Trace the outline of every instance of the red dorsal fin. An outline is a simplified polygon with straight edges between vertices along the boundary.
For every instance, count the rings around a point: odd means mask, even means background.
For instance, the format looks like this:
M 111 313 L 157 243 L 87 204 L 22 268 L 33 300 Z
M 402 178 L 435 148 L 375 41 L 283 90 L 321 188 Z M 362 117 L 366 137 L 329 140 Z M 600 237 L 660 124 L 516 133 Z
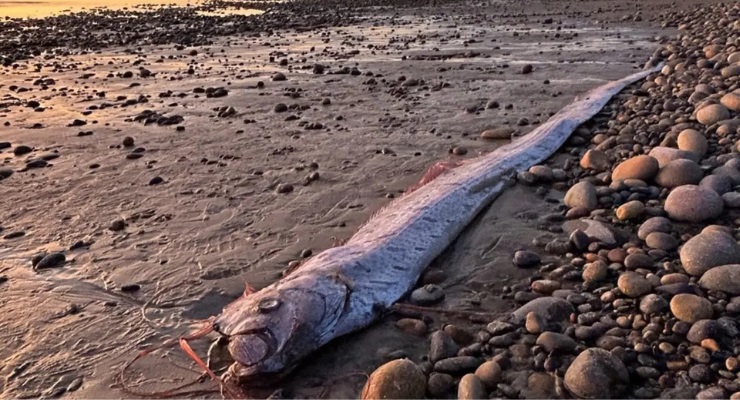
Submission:
M 408 188 L 404 193 L 407 194 L 412 192 L 418 189 L 432 181 L 444 173 L 463 164 L 463 161 L 441 161 L 443 162 L 438 162 L 431 166 L 427 170 L 418 183 Z

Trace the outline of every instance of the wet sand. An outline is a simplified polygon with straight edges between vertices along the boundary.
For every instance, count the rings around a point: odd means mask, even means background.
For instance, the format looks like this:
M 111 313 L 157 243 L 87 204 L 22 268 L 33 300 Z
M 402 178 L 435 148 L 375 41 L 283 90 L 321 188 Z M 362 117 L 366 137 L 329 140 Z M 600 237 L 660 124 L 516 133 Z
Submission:
M 16 157 L 8 149 L 0 152 L 1 165 L 17 172 L 0 182 L 4 207 L 0 208 L 1 236 L 23 231 L 23 236 L 0 239 L 0 274 L 8 278 L 0 287 L 0 325 L 6 345 L 0 351 L 4 396 L 17 397 L 57 394 L 73 398 L 126 398 L 114 381 L 118 372 L 139 347 L 179 335 L 196 320 L 210 317 L 243 292 L 246 282 L 258 289 L 280 278 L 287 265 L 307 249 L 317 253 L 351 236 L 373 213 L 419 179 L 426 167 L 439 160 L 472 158 L 509 141 L 481 141 L 482 130 L 509 125 L 522 135 L 541 122 L 582 92 L 641 67 L 658 45 L 654 37 L 671 32 L 651 27 L 649 21 L 621 21 L 624 10 L 604 14 L 609 23 L 557 12 L 554 5 L 527 4 L 528 16 L 519 15 L 523 6 L 496 4 L 464 8 L 458 6 L 393 13 L 375 11 L 361 23 L 339 28 L 319 28 L 306 32 L 279 30 L 269 35 L 216 38 L 213 46 L 177 48 L 173 45 L 115 48 L 17 62 L 18 67 L 0 69 L 0 125 L 0 140 L 30 146 L 34 152 Z M 506 313 L 514 304 L 501 298 L 502 287 L 527 278 L 531 272 L 511 266 L 511 255 L 541 233 L 528 215 L 544 215 L 553 207 L 530 188 L 517 186 L 505 193 L 433 266 L 446 272 L 444 307 Z M 279 386 L 296 397 L 356 397 L 366 374 L 399 350 L 415 360 L 426 350 L 425 340 L 396 329 L 393 315 L 365 331 L 340 339 L 303 364 Z M 163 390 L 195 376 L 154 355 L 132 370 L 130 378 L 142 390 Z M 66 250 L 67 262 L 60 268 L 34 272 L 30 260 L 36 253 Z M 146 110 L 183 119 L 175 126 L 147 125 L 134 119 Z M 22 171 L 28 159 L 48 158 L 48 167 Z M 226 88 L 224 97 L 209 97 L 199 89 Z M 79 377 L 83 384 L 71 394 L 60 391 Z M 595 11 L 603 2 L 566 3 Z M 170 358 L 180 365 L 191 365 L 178 350 Z M 436 316 L 433 325 L 449 320 L 466 327 L 469 323 Z M 450 154 L 455 146 L 468 149 L 464 156 Z M 325 74 L 314 74 L 314 63 L 325 66 Z M 193 345 L 204 356 L 208 343 Z M 133 147 L 122 146 L 127 135 L 134 139 Z M 533 73 L 521 73 L 525 64 L 533 65 Z M 275 112 L 278 103 L 287 105 L 287 111 Z M 499 108 L 485 108 L 489 101 L 499 102 Z M 280 72 L 287 80 L 272 80 Z

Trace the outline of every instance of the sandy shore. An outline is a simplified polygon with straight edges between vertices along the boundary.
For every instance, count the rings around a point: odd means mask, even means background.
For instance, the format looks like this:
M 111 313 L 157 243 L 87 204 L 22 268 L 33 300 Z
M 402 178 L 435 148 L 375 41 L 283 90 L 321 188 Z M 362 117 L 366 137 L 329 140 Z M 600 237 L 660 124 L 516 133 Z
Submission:
M 372 11 L 355 25 L 306 31 L 278 30 L 266 34 L 215 38 L 213 46 L 177 48 L 173 45 L 116 48 L 20 61 L 0 73 L 0 141 L 32 147 L 33 153 L 17 156 L 8 149 L 0 151 L 1 166 L 16 171 L 0 183 L 0 274 L 8 279 L 0 285 L 0 329 L 6 344 L 0 351 L 3 397 L 61 395 L 70 398 L 126 398 L 115 382 L 117 371 L 142 347 L 180 334 L 197 320 L 213 315 L 243 292 L 246 282 L 259 289 L 278 279 L 289 264 L 310 250 L 315 254 L 351 236 L 358 226 L 419 178 L 427 166 L 439 160 L 472 158 L 509 141 L 481 141 L 481 131 L 506 126 L 523 135 L 585 90 L 639 69 L 659 45 L 655 37 L 672 33 L 652 26 L 648 17 L 660 11 L 661 2 L 644 7 L 638 22 L 633 7 L 610 6 L 605 2 L 576 2 L 509 4 L 493 3 L 398 12 Z M 552 207 L 528 187 L 517 186 L 504 194 L 433 266 L 445 272 L 445 307 L 505 313 L 514 305 L 500 296 L 502 287 L 525 279 L 530 273 L 511 266 L 511 254 L 542 233 L 523 217 L 530 213 L 546 214 Z M 426 350 L 425 340 L 399 330 L 390 318 L 361 333 L 341 339 L 299 367 L 280 387 L 296 397 L 356 397 L 366 374 L 398 350 L 414 358 Z M 158 355 L 135 368 L 130 379 L 142 390 L 163 390 L 193 377 Z M 34 272 L 30 262 L 35 254 L 62 250 L 67 262 L 59 268 Z M 172 126 L 136 121 L 147 109 L 180 121 Z M 46 167 L 24 170 L 28 158 L 46 160 Z M 179 365 L 190 365 L 176 350 L 170 358 Z M 224 88 L 223 97 L 213 97 L 208 88 Z M 133 137 L 134 146 L 124 147 L 124 137 Z M 60 390 L 81 381 L 73 393 Z M 208 343 L 193 345 L 203 355 Z M 314 74 L 317 63 L 325 67 L 322 74 Z M 534 67 L 531 73 L 521 73 L 525 64 Z M 579 12 L 561 12 L 563 4 Z

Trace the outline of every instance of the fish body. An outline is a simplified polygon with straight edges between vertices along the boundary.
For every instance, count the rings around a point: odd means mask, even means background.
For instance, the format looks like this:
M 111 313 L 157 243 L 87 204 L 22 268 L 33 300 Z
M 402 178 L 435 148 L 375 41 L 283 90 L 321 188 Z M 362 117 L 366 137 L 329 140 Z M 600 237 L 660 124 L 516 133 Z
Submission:
M 576 128 L 599 112 L 608 101 L 626 86 L 658 70 L 658 66 L 596 88 L 584 97 L 579 98 L 532 132 L 488 154 L 447 172 L 427 184 L 387 205 L 358 230 L 344 245 L 326 250 L 308 260 L 291 274 L 257 292 L 234 301 L 215 319 L 214 329 L 229 339 L 229 351 L 235 362 L 229 370 L 230 376 L 240 381 L 255 384 L 271 382 L 268 378 L 281 376 L 314 351 L 336 338 L 361 329 L 376 321 L 381 314 L 411 290 L 425 268 L 452 243 L 469 223 L 501 193 L 513 175 L 547 159 L 562 145 Z

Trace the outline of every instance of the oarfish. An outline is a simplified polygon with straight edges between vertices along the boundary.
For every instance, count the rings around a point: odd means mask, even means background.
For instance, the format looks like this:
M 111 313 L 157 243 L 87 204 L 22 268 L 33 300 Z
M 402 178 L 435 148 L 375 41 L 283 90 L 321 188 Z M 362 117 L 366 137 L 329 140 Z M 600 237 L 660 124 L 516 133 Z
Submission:
M 411 290 L 425 268 L 452 243 L 469 223 L 502 192 L 512 175 L 545 160 L 561 147 L 573 131 L 600 111 L 608 101 L 625 87 L 659 70 L 658 66 L 601 86 L 574 101 L 533 131 L 494 151 L 448 171 L 416 190 L 397 199 L 382 209 L 364 225 L 344 245 L 328 249 L 309 259 L 291 274 L 255 293 L 239 298 L 227 306 L 213 321 L 213 329 L 228 339 L 228 350 L 234 361 L 227 373 L 228 378 L 255 384 L 270 382 L 288 372 L 301 360 L 333 339 L 368 326 Z

